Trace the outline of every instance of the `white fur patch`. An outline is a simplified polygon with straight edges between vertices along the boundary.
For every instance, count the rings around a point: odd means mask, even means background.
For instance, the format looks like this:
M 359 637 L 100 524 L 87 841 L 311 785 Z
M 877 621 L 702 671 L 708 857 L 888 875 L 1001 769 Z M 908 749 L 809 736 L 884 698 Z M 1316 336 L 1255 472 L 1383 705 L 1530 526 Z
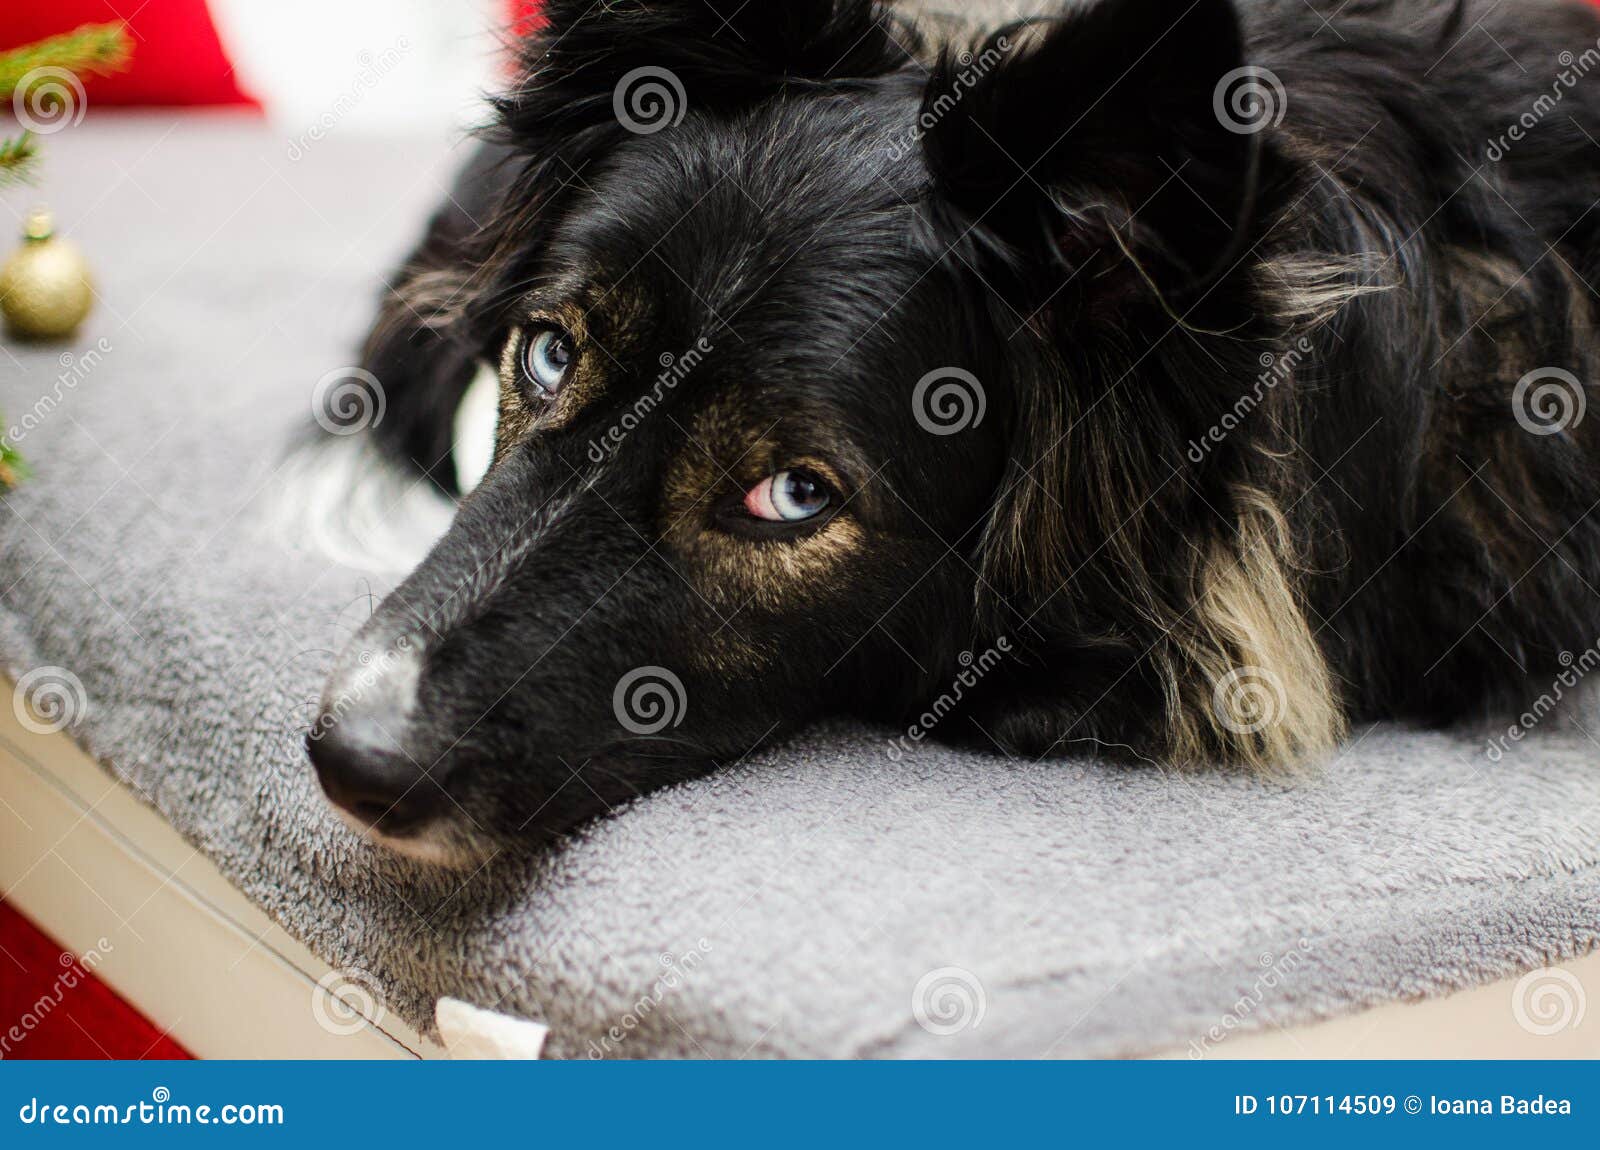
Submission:
M 415 568 L 452 522 L 456 505 L 420 478 L 398 470 L 362 436 L 325 436 L 299 450 L 284 464 L 267 518 L 269 536 L 278 545 L 309 550 L 344 566 L 381 575 L 405 575 Z M 490 365 L 480 364 L 478 373 L 458 408 L 453 423 L 453 454 L 460 491 L 475 489 L 492 462 L 498 411 L 498 375 Z
M 500 381 L 498 373 L 490 364 L 480 363 L 477 375 L 457 409 L 453 429 L 453 452 L 458 488 L 464 495 L 474 490 L 488 470 L 492 462 L 497 430 Z
M 323 699 L 324 713 L 336 722 L 342 721 L 345 715 L 360 708 L 366 715 L 381 715 L 383 729 L 399 748 L 404 745 L 404 728 L 414 710 L 423 668 L 421 639 L 407 636 L 394 646 L 381 650 L 363 650 L 355 661 L 344 659 L 325 691 Z
M 300 450 L 284 465 L 267 520 L 272 538 L 297 549 L 306 549 L 348 567 L 377 574 L 400 575 L 413 570 L 451 523 L 455 506 L 424 479 L 396 471 L 385 458 L 360 436 L 342 438 L 329 436 Z

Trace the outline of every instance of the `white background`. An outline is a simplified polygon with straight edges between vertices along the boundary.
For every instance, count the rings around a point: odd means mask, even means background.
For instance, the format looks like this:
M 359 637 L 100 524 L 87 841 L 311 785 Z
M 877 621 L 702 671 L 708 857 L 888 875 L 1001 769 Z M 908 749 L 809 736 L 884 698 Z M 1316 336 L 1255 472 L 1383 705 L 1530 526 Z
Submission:
M 340 109 L 328 134 L 433 134 L 484 121 L 481 93 L 505 80 L 500 36 L 505 5 L 498 0 L 209 0 L 219 31 L 244 85 L 265 104 L 273 126 L 292 138 L 318 122 L 326 125 L 335 108 Z M 395 61 L 379 79 L 366 62 L 382 58 Z

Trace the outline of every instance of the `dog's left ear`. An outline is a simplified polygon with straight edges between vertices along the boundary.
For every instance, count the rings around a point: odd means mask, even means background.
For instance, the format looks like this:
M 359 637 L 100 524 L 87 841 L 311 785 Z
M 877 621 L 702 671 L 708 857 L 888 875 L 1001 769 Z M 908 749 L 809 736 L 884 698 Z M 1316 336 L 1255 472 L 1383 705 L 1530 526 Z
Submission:
M 617 119 L 629 120 L 631 101 L 650 132 L 663 126 L 658 112 L 673 122 L 689 107 L 735 109 L 788 87 L 878 76 L 912 62 L 918 44 L 914 30 L 876 0 L 547 0 L 542 11 L 543 29 L 522 44 L 521 81 L 499 104 L 502 119 L 516 134 L 541 136 L 615 125 Z
M 1275 456 L 1242 427 L 1192 470 L 1183 445 L 1228 410 L 1259 369 L 1256 346 L 1242 333 L 1261 330 L 1244 263 L 1261 141 L 1280 113 L 1282 95 L 1270 73 L 1246 67 L 1240 23 L 1229 0 L 1100 0 L 1052 21 L 1015 25 L 961 56 L 944 58 L 930 83 L 919 124 L 935 188 L 930 210 L 946 245 L 964 240 L 987 285 L 1022 296 L 1008 301 L 1054 352 L 1038 376 L 1013 376 L 1011 461 L 976 549 L 980 625 L 1050 653 L 1027 666 L 1024 691 L 999 702 L 982 727 L 1001 744 L 1040 751 L 1071 739 L 1115 737 L 1130 725 L 1097 710 L 1108 699 L 1140 698 L 1152 741 L 1172 763 L 1224 760 L 1273 770 L 1327 753 L 1345 729 L 1336 685 L 1304 608 L 1300 549 L 1268 471 Z M 1257 722 L 1234 704 L 1237 696 L 1271 706 L 1270 722 Z M 1211 341 L 1160 337 L 1181 322 Z M 1255 427 L 1273 427 L 1269 410 Z
M 944 55 L 929 84 L 922 113 L 926 153 L 942 206 L 955 212 L 953 223 L 996 241 L 1052 294 L 1062 278 L 1084 268 L 1100 280 L 1115 263 L 1167 297 L 1203 289 L 1235 256 L 1252 202 L 1259 137 L 1223 104 L 1225 79 L 1237 79 L 1244 64 L 1242 32 L 1231 0 L 1103 0 L 1055 20 L 1020 22 L 967 52 Z

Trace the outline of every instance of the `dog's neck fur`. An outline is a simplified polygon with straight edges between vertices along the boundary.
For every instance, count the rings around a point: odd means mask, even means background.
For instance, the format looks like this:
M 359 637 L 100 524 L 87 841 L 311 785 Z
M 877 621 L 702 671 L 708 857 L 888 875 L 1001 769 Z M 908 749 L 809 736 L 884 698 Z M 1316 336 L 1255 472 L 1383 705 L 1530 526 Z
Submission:
M 916 19 L 928 27 L 953 34 L 988 27 L 1043 14 L 1060 5 L 1052 5 L 1042 0 L 973 0 L 967 3 L 957 3 L 952 0 L 896 0 L 895 9 L 908 17 Z
M 1062 6 L 1042 0 L 976 0 L 970 3 L 957 3 L 952 0 L 895 0 L 890 6 L 902 18 L 913 22 L 923 35 L 922 56 L 930 61 L 945 44 L 971 42 L 986 32 L 1014 22 L 1048 15 Z

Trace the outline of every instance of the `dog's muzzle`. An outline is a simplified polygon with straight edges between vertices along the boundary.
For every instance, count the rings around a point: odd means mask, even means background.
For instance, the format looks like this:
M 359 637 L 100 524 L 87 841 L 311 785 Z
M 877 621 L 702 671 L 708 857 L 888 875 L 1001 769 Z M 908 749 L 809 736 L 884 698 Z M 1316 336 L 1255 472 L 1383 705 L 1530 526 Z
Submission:
M 449 807 L 449 798 L 430 770 L 432 764 L 420 761 L 406 749 L 406 737 L 416 699 L 422 653 L 413 643 L 403 641 L 385 650 L 362 650 L 357 657 L 347 660 L 328 686 L 317 721 L 307 737 L 307 749 L 327 798 L 360 830 L 374 830 L 388 838 L 408 838 L 419 834 Z

